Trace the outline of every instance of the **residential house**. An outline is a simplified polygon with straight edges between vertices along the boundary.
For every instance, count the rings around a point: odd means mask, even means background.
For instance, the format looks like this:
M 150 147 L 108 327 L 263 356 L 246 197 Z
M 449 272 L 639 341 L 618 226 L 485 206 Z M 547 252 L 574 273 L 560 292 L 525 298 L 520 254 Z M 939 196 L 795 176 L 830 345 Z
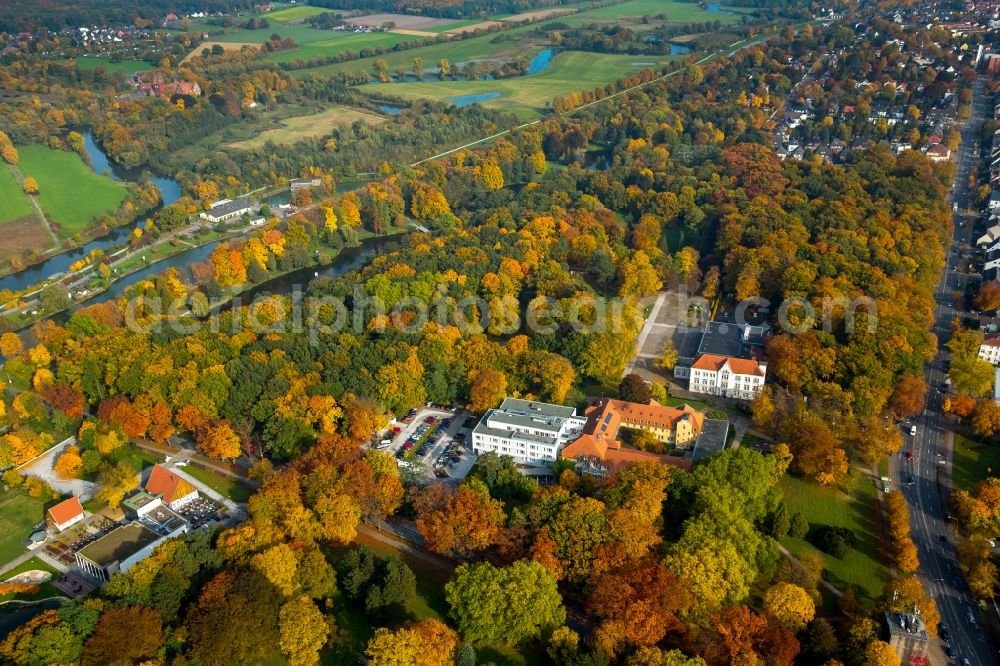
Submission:
M 664 406 L 652 400 L 645 404 L 602 398 L 588 407 L 585 412 L 588 418 L 583 433 L 609 435 L 613 438 L 617 438 L 618 430 L 622 427 L 645 431 L 655 436 L 657 440 L 678 448 L 685 448 L 692 444 L 701 432 L 705 416 L 687 405 L 677 408 Z
M 85 516 L 85 512 L 77 496 L 73 496 L 59 503 L 48 509 L 46 513 L 46 521 L 49 528 L 56 532 L 61 532 L 73 525 L 83 520 Z
M 694 461 L 690 458 L 657 454 L 629 448 L 624 448 L 618 440 L 602 434 L 584 434 L 562 450 L 561 457 L 575 461 L 577 473 L 589 473 L 599 478 L 607 476 L 621 469 L 643 462 L 654 462 L 671 465 L 689 471 L 692 467 Z
M 949 148 L 939 142 L 928 146 L 925 150 L 925 152 L 929 159 L 935 162 L 939 162 L 948 161 L 951 157 L 951 152 Z
M 980 359 L 985 360 L 994 365 L 1000 365 L 1000 334 L 985 336 L 980 346 L 978 355 Z
M 189 502 L 198 498 L 198 491 L 191 483 L 173 471 L 157 463 L 152 469 L 150 476 L 145 485 L 146 492 L 152 495 L 158 495 L 166 506 L 175 511 L 181 508 Z

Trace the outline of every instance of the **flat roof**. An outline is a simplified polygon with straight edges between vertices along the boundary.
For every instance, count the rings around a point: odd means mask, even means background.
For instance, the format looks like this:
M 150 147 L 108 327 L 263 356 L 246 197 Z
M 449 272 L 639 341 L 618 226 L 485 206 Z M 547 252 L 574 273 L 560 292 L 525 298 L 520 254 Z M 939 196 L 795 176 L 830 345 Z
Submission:
M 143 516 L 140 520 L 144 525 L 153 529 L 163 535 L 167 535 L 186 524 L 187 520 L 183 517 L 172 510 L 165 506 L 159 506 Z
M 144 490 L 141 490 L 134 495 L 122 501 L 122 506 L 133 510 L 138 513 L 139 510 L 158 499 L 156 496 Z
M 554 437 L 544 437 L 528 433 L 521 432 L 490 427 L 487 422 L 491 412 L 487 412 L 487 414 L 481 422 L 477 424 L 473 430 L 473 434 L 478 434 L 512 440 L 519 440 L 527 442 L 551 446 L 556 444 L 558 440 Z
M 242 198 L 222 203 L 217 203 L 206 212 L 214 217 L 217 217 L 253 208 L 250 199 Z
M 160 539 L 160 535 L 151 529 L 137 522 L 132 522 L 114 530 L 79 550 L 78 554 L 102 567 L 115 562 L 120 562 L 128 558 L 145 547 Z

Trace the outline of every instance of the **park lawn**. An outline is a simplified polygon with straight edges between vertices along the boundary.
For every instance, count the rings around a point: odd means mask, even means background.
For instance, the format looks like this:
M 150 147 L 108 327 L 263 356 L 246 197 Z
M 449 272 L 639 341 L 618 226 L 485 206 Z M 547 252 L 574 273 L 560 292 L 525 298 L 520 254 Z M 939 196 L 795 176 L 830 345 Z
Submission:
M 267 19 L 282 22 L 306 18 L 324 13 L 333 11 L 333 10 L 320 7 L 316 7 L 305 5 L 287 7 L 263 14 L 262 16 Z
M 880 596 L 889 577 L 889 571 L 882 561 L 880 553 L 880 537 L 878 533 L 876 488 L 870 478 L 853 469 L 845 481 L 844 489 L 828 488 L 787 475 L 780 481 L 789 514 L 802 512 L 809 521 L 811 531 L 823 525 L 845 527 L 855 534 L 857 541 L 855 548 L 842 560 L 817 550 L 808 540 L 785 537 L 780 542 L 795 556 L 809 550 L 821 553 L 825 563 L 825 579 L 843 592 L 849 585 L 862 603 L 870 605 Z
M 424 38 L 387 32 L 357 33 L 338 31 L 321 31 L 326 38 L 300 45 L 296 48 L 269 54 L 263 58 L 267 61 L 280 63 L 291 62 L 300 59 L 306 60 L 323 56 L 334 56 L 347 50 L 358 51 L 364 48 L 373 48 L 382 47 L 389 48 L 402 43 L 418 41 Z
M 93 70 L 100 67 L 111 73 L 119 72 L 131 75 L 137 72 L 148 70 L 155 66 L 145 61 L 139 60 L 127 60 L 113 61 L 107 58 L 103 58 L 88 56 L 81 56 L 76 59 L 77 66 L 83 70 Z
M 673 407 L 679 407 L 683 405 L 688 405 L 695 409 L 703 412 L 711 408 L 711 405 L 705 402 L 697 400 L 685 399 L 673 397 L 669 397 L 666 402 L 666 406 Z
M 33 594 L 16 594 L 0 595 L 0 602 L 16 599 L 27 601 L 34 601 L 64 594 L 55 587 L 51 581 L 58 579 L 61 575 L 59 571 L 39 558 L 33 557 L 20 565 L 3 574 L 0 579 L 6 580 L 18 574 L 29 571 L 36 570 L 46 571 L 52 574 L 52 578 L 39 586 L 39 591 Z
M 230 500 L 243 503 L 247 502 L 253 491 L 249 486 L 233 478 L 200 466 L 193 462 L 181 470 Z
M 1000 475 L 1000 445 L 985 443 L 970 439 L 955 433 L 954 440 L 953 465 L 953 487 L 954 491 L 963 490 L 970 490 L 978 483 L 990 476 Z M 993 470 L 992 474 L 987 470 Z
M 39 187 L 38 201 L 47 215 L 60 225 L 60 235 L 68 238 L 101 214 L 115 209 L 125 200 L 127 191 L 124 186 L 108 177 L 96 174 L 79 155 L 65 151 L 54 150 L 38 144 L 32 144 L 18 148 L 20 156 L 19 167 L 25 177 L 35 177 Z
M 567 51 L 557 54 L 548 68 L 537 74 L 492 81 L 430 81 L 365 85 L 362 90 L 385 96 L 407 99 L 429 98 L 443 101 L 456 97 L 496 92 L 500 95 L 483 103 L 485 107 L 514 112 L 520 119 L 530 119 L 538 116 L 553 98 L 607 84 L 645 68 L 658 69 L 666 65 L 672 58 L 663 56 L 654 58 Z M 634 66 L 635 62 L 656 63 L 652 65 Z
M 9 221 L 33 214 L 34 210 L 23 191 L 11 168 L 3 163 L 0 167 L 0 221 Z
M 21 488 L 15 488 L 0 494 L 0 563 L 5 563 L 21 555 L 25 550 L 23 542 L 29 538 L 35 526 L 44 520 L 46 507 L 42 500 L 30 496 Z

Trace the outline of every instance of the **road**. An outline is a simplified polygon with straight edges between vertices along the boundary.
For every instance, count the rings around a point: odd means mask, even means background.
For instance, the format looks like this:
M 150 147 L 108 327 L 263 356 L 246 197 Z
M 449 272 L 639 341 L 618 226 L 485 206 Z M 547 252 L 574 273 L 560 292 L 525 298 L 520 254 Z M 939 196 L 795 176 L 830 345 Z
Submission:
M 975 623 L 969 621 L 970 612 L 976 612 L 968 586 L 958 567 L 955 548 L 948 531 L 942 503 L 942 490 L 947 491 L 951 477 L 952 435 L 948 421 L 941 408 L 945 395 L 942 389 L 947 373 L 948 352 L 945 344 L 950 336 L 951 320 L 959 313 L 953 305 L 953 291 L 956 278 L 956 266 L 963 257 L 967 257 L 975 217 L 968 217 L 964 209 L 971 200 L 968 178 L 974 163 L 974 146 L 979 125 L 993 111 L 984 93 L 984 82 L 980 79 L 974 90 L 974 111 L 962 130 L 962 142 L 957 155 L 953 200 L 958 205 L 952 246 L 948 249 L 946 269 L 936 291 L 935 324 L 933 331 L 939 342 L 939 352 L 925 368 L 929 391 L 926 410 L 914 421 L 918 434 L 910 436 L 910 425 L 904 426 L 905 449 L 912 452 L 913 457 L 902 456 L 891 459 L 891 475 L 907 499 L 911 515 L 911 534 L 919 553 L 920 565 L 919 574 L 929 595 L 936 600 L 938 609 L 951 637 L 949 642 L 956 664 L 966 657 L 973 665 L 984 666 L 998 663 L 976 619 Z M 945 663 L 941 641 L 936 641 L 930 656 L 931 664 Z

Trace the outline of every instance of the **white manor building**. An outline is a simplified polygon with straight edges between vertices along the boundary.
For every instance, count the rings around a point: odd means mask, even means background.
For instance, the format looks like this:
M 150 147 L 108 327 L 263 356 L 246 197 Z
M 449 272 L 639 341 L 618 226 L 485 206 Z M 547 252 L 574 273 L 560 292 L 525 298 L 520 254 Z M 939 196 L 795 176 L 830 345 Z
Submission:
M 695 360 L 690 369 L 689 390 L 696 393 L 748 400 L 753 400 L 763 387 L 766 376 L 766 363 L 761 361 L 708 354 L 702 354 Z
M 517 463 L 537 465 L 551 465 L 556 459 L 560 450 L 567 444 L 580 436 L 587 421 L 585 417 L 576 416 L 575 408 L 507 397 L 499 408 L 488 411 L 472 431 L 472 450 L 478 455 L 489 452 L 510 456 Z

